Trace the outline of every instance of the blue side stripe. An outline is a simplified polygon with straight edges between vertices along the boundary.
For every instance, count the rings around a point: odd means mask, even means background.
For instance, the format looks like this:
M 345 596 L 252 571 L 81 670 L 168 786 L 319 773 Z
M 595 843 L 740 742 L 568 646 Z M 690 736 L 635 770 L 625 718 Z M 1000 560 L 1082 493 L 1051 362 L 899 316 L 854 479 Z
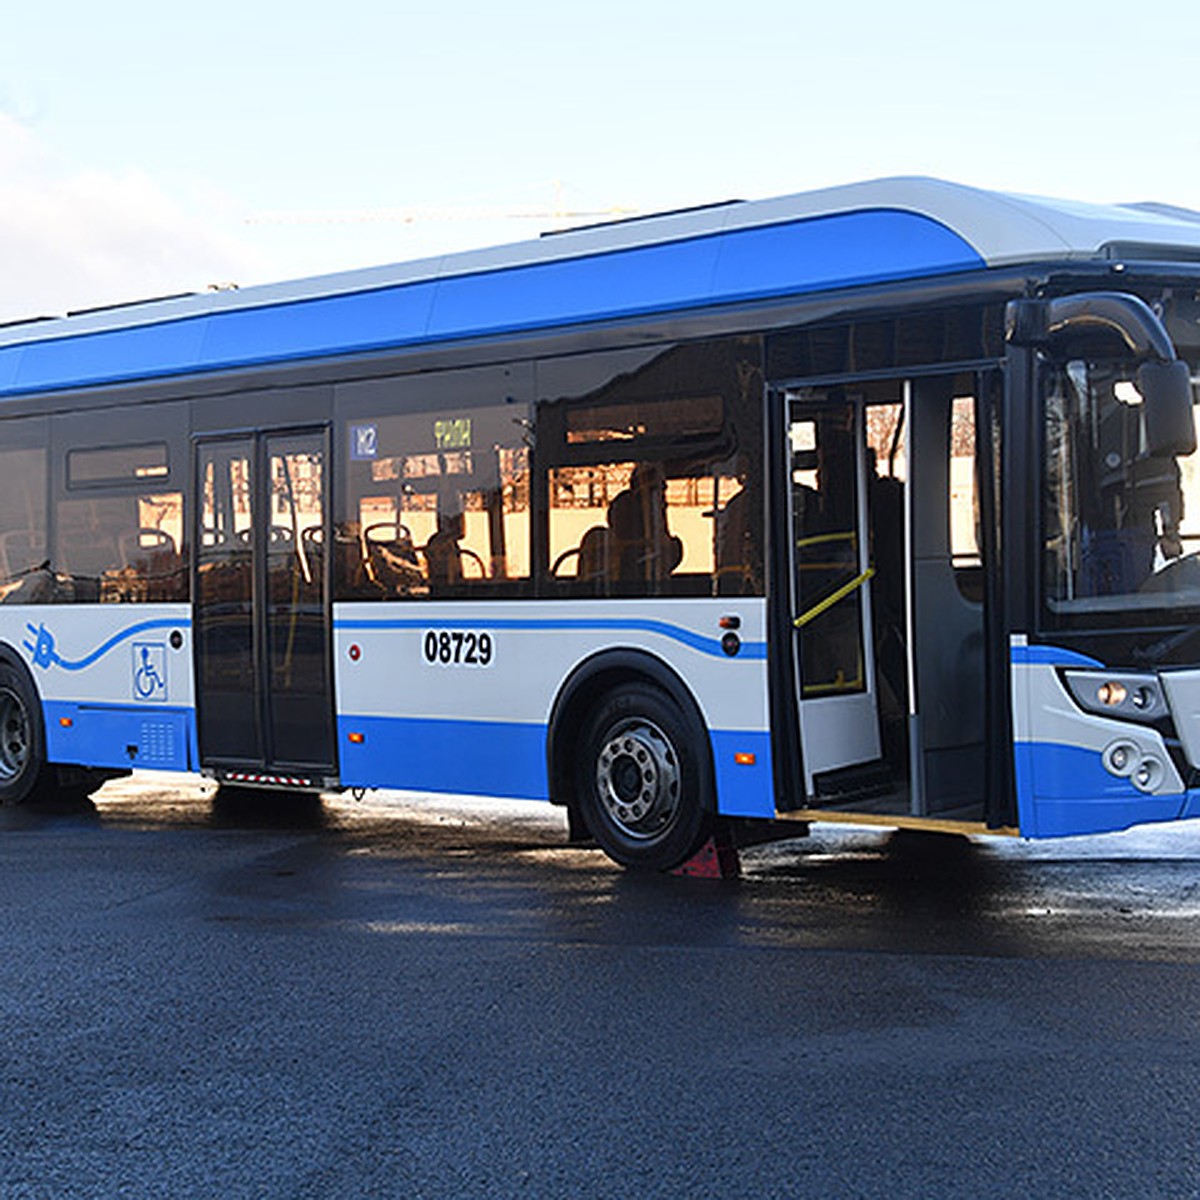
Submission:
M 427 618 L 343 619 L 334 622 L 334 629 L 365 631 L 389 629 L 474 629 L 484 625 L 490 629 L 518 630 L 639 631 L 663 636 L 702 653 L 721 658 L 727 657 L 719 640 L 699 635 L 688 629 L 661 621 L 646 619 L 489 619 L 481 613 L 480 617 L 448 620 Z M 136 623 L 113 635 L 90 652 L 79 659 L 64 658 L 57 649 L 55 635 L 43 624 L 26 626 L 33 639 L 23 642 L 34 664 L 43 668 L 56 665 L 67 671 L 80 671 L 92 665 L 121 644 L 141 634 L 155 630 L 188 627 L 189 621 L 172 618 L 160 618 Z M 766 642 L 743 642 L 737 657 L 752 660 L 766 660 Z
M 176 629 L 190 625 L 187 620 L 160 618 L 137 623 L 115 634 L 81 659 L 65 659 L 56 650 L 54 634 L 43 624 L 36 626 L 27 622 L 26 627 L 34 639 L 23 643 L 34 665 L 44 668 L 55 665 L 72 672 L 86 669 L 124 642 L 143 633 L 159 629 Z
M 983 269 L 987 264 L 968 242 L 933 219 L 909 212 L 882 209 L 812 218 L 456 276 L 438 277 L 361 291 L 207 312 L 129 327 L 14 344 L 0 349 L 0 396 L 367 352 L 474 337 L 505 335 L 809 294 L 832 289 Z
M 1104 769 L 1100 752 L 1069 744 L 1035 741 L 1018 741 L 1014 746 L 1020 832 L 1027 837 L 1061 837 L 1123 830 L 1142 823 L 1176 820 L 1181 816 L 1188 793 L 1145 794 L 1137 790 L 1129 779 L 1115 777 Z
M 1010 662 L 1014 665 L 1044 665 L 1093 667 L 1102 668 L 1105 664 L 1091 657 L 1075 651 L 1049 645 L 1027 645 L 1025 646 L 1012 646 Z
M 545 630 L 646 632 L 669 638 L 699 652 L 718 658 L 728 658 L 719 640 L 699 635 L 688 629 L 660 621 L 645 619 L 585 619 L 492 619 L 483 611 L 477 617 L 451 620 L 427 618 L 392 618 L 382 619 L 360 618 L 335 620 L 334 629 L 356 631 L 431 629 Z M 767 656 L 766 642 L 743 642 L 736 659 L 765 660 Z
M 341 783 L 350 787 L 391 787 L 545 800 L 549 798 L 546 752 L 547 728 L 544 724 L 440 718 L 386 717 L 343 714 L 338 717 Z M 775 816 L 769 732 L 712 730 L 711 734 L 718 793 L 718 811 L 725 815 L 767 817 Z M 756 756 L 754 765 L 738 765 L 734 755 L 749 750 Z M 355 742 L 348 740 L 351 730 L 359 735 Z

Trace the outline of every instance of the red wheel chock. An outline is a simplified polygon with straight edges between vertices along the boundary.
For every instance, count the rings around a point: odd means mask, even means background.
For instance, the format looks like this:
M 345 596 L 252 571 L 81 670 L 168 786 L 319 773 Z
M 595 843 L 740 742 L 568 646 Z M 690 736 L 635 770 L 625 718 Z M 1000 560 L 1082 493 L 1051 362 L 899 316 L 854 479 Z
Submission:
M 730 834 L 723 830 L 719 830 L 704 843 L 693 857 L 670 871 L 670 875 L 714 879 L 740 879 L 740 861 L 737 849 Z

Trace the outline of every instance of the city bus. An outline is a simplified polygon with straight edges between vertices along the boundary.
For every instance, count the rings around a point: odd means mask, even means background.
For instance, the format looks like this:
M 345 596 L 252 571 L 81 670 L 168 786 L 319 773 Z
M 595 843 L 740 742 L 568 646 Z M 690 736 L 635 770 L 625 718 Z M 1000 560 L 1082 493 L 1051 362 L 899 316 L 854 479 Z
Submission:
M 201 773 L 230 788 L 398 789 L 544 800 L 566 807 L 570 829 L 627 866 L 670 870 L 729 827 L 799 835 L 818 820 L 1043 838 L 1200 816 L 1200 469 L 1193 401 L 1200 354 L 1200 213 L 1148 203 L 1102 206 L 995 193 L 928 179 L 901 177 L 756 202 L 732 202 L 546 235 L 531 242 L 284 284 L 169 298 L 0 327 L 0 799 L 9 804 L 58 792 L 84 794 L 134 768 Z

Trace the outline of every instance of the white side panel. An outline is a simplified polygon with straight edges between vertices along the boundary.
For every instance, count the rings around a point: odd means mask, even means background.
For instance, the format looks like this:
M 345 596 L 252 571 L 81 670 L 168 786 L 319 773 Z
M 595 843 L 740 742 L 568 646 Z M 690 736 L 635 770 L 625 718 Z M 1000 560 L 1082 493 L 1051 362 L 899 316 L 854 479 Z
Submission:
M 765 676 L 765 602 L 760 599 L 727 598 L 702 600 L 526 602 L 490 602 L 342 603 L 335 606 L 335 682 L 338 713 L 378 717 L 517 722 L 545 726 L 564 681 L 580 663 L 602 650 L 617 648 L 642 650 L 669 664 L 692 691 L 706 723 L 711 729 L 766 731 L 768 722 Z M 426 657 L 426 638 L 488 633 L 491 647 L 488 663 L 469 663 L 470 644 L 452 645 L 447 662 Z M 734 657 L 722 651 L 719 619 L 726 614 L 739 616 L 742 651 Z
M 1178 734 L 1188 761 L 1192 766 L 1200 768 L 1200 670 L 1163 672 L 1160 676 Z
M 91 604 L 55 606 L 0 606 L 0 639 L 16 649 L 30 670 L 43 700 L 116 705 L 147 704 L 190 708 L 194 702 L 190 607 L 185 604 Z

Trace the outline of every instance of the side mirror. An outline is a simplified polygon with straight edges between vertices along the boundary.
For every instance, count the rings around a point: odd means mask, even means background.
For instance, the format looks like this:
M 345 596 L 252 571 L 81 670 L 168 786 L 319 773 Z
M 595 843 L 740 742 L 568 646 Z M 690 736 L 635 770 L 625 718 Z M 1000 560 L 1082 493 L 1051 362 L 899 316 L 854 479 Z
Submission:
M 1143 416 L 1147 454 L 1151 457 L 1171 457 L 1191 455 L 1197 448 L 1196 428 L 1193 413 L 1193 393 L 1188 366 L 1181 359 L 1169 362 L 1148 361 L 1138 368 L 1137 384 L 1143 398 Z

